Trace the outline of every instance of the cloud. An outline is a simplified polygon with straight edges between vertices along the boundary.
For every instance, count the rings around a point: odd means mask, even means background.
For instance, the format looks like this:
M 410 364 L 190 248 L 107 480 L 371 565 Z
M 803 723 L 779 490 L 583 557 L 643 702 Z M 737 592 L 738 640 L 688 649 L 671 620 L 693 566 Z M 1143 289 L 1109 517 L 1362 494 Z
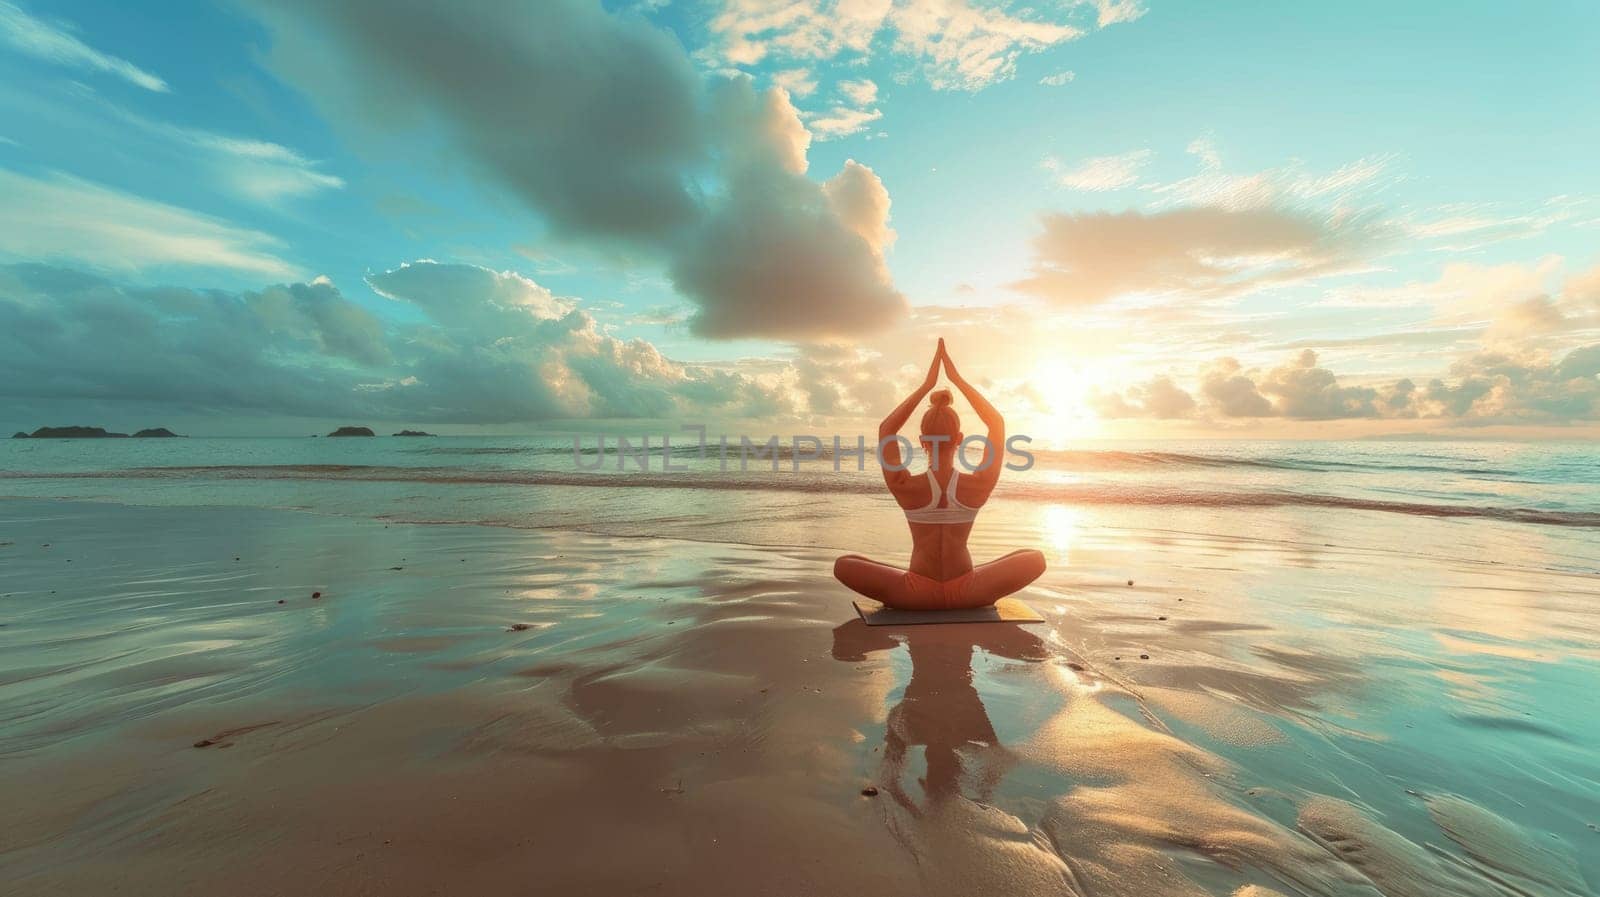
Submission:
M 809 128 L 818 140 L 836 139 L 863 131 L 873 122 L 882 118 L 883 114 L 880 109 L 870 108 L 876 103 L 878 90 L 876 83 L 868 79 L 839 81 L 836 88 L 842 102 L 836 104 L 826 113 L 807 116 Z
M 1055 74 L 1046 76 L 1041 78 L 1038 83 L 1042 85 L 1059 87 L 1068 84 L 1075 80 L 1076 76 L 1075 72 L 1070 70 L 1064 70 Z
M 1142 417 L 1160 419 L 1174 419 L 1192 417 L 1198 405 L 1192 394 L 1175 384 L 1170 377 L 1162 375 L 1134 385 L 1121 392 L 1091 392 L 1087 403 L 1102 418 L 1110 419 Z
M 634 247 L 663 262 L 676 288 L 698 307 L 690 328 L 702 337 L 808 339 L 883 328 L 904 313 L 905 300 L 894 288 L 884 261 L 886 222 L 846 221 L 828 187 L 805 176 L 811 135 L 781 86 L 759 93 L 747 75 L 699 77 L 675 37 L 645 21 L 575 0 L 446 9 L 416 0 L 394 3 L 366 0 L 329 6 L 304 0 L 292 15 L 275 3 L 261 8 L 276 37 L 271 56 L 275 68 L 317 98 L 335 118 L 382 129 L 416 128 L 445 134 L 492 187 L 509 191 L 546 219 L 556 238 Z M 880 113 L 847 112 L 812 123 L 821 137 L 857 130 Z M 876 98 L 872 81 L 841 83 L 842 95 L 853 100 Z M 887 194 L 876 206 L 887 214 Z
M 319 165 L 292 149 L 273 142 L 227 135 L 201 129 L 184 127 L 152 120 L 110 103 L 103 103 L 106 114 L 159 139 L 156 151 L 186 166 L 197 166 L 209 171 L 222 188 L 245 199 L 272 206 L 327 190 L 344 188 L 344 179 L 321 171 Z
M 922 60 L 924 76 L 935 89 L 976 90 L 1014 77 L 1017 59 L 1025 52 L 1037 52 L 1082 36 L 1083 30 L 1065 23 L 1012 15 L 999 8 L 974 6 L 960 0 L 921 0 L 897 6 L 893 18 L 896 51 Z
M 0 0 L 0 39 L 17 51 L 61 66 L 111 74 L 145 90 L 164 93 L 170 91 L 169 85 L 162 79 L 121 58 L 99 51 L 88 45 L 64 27 L 32 16 L 16 4 Z
M 790 3 L 783 0 L 727 0 L 709 23 L 715 42 L 710 55 L 728 65 L 752 66 L 777 60 L 822 61 L 845 55 L 867 59 L 879 45 L 917 64 L 928 83 L 937 89 L 974 90 L 1014 77 L 1017 61 L 1023 54 L 1042 51 L 1084 35 L 1084 29 L 1071 23 L 1072 6 L 1052 15 L 1026 8 L 1013 12 L 1001 6 L 958 0 L 836 0 L 813 4 Z M 1096 0 L 1099 27 L 1135 20 L 1142 12 L 1141 4 L 1127 0 Z
M 1430 419 L 1461 425 L 1559 425 L 1600 420 L 1600 343 L 1589 343 L 1559 354 L 1535 350 L 1479 351 L 1458 360 L 1449 369 L 1447 377 L 1432 378 L 1421 386 L 1408 377 L 1374 384 L 1348 384 L 1319 363 L 1318 355 L 1308 348 L 1268 371 L 1245 370 L 1235 358 L 1222 357 L 1202 368 L 1194 395 L 1162 375 L 1119 392 L 1091 393 L 1090 404 L 1103 418 L 1195 418 L 1209 419 L 1280 418 L 1303 420 L 1382 419 Z
M 706 149 L 698 127 L 699 81 L 685 54 L 672 36 L 640 19 L 608 14 L 597 4 L 560 0 L 542 3 L 445 6 L 414 0 L 355 0 L 335 4 L 303 1 L 257 5 L 275 35 L 269 58 L 275 70 L 304 88 L 336 123 L 358 122 L 376 133 L 367 139 L 379 149 L 389 131 L 422 130 L 443 134 L 476 169 L 541 212 L 558 234 L 655 244 L 696 219 L 695 202 L 686 175 L 705 160 Z
M 782 91 L 756 92 L 746 77 L 723 82 L 712 96 L 726 141 L 728 189 L 710 208 L 693 241 L 674 259 L 669 274 L 676 287 L 700 306 L 689 327 L 695 334 L 712 337 L 755 336 L 808 339 L 849 336 L 882 329 L 905 314 L 906 300 L 893 286 L 882 256 L 893 234 L 887 226 L 889 199 L 880 179 L 867 167 L 850 161 L 836 178 L 820 185 L 804 177 L 806 132 Z
M 1475 328 L 1485 342 L 1502 347 L 1525 348 L 1527 344 L 1552 341 L 1572 343 L 1600 327 L 1600 267 L 1564 277 L 1565 259 L 1551 254 L 1531 263 L 1508 263 L 1493 265 L 1459 262 L 1443 265 L 1437 278 L 1388 288 L 1347 288 L 1328 291 L 1320 304 L 1331 306 L 1432 307 L 1435 321 L 1456 329 Z
M 1378 416 L 1378 391 L 1372 388 L 1341 386 L 1332 372 L 1317 365 L 1317 353 L 1306 348 L 1292 362 L 1272 369 L 1259 385 L 1260 393 L 1275 398 L 1275 413 L 1282 417 L 1316 420 Z
M 769 414 L 792 407 L 777 387 L 735 371 L 674 363 L 645 340 L 620 340 L 606 334 L 587 312 L 517 273 L 420 261 L 369 276 L 372 287 L 412 312 L 387 323 L 345 296 L 325 278 L 245 292 L 128 286 L 93 274 L 36 263 L 0 267 L 0 397 L 53 401 L 86 400 L 156 403 L 176 410 L 487 424 L 588 417 L 661 417 L 680 413 Z
M 1402 217 L 1401 224 L 1412 238 L 1426 242 L 1432 251 L 1467 252 L 1497 243 L 1540 236 L 1556 225 L 1572 221 L 1592 210 L 1593 199 L 1589 197 L 1561 195 L 1549 198 L 1530 207 L 1524 204 L 1492 203 L 1455 203 L 1421 210 Z
M 381 295 L 396 301 L 408 302 L 436 317 L 471 327 L 491 328 L 505 312 L 527 315 L 540 320 L 560 320 L 577 308 L 576 300 L 556 296 L 549 290 L 515 271 L 497 271 L 473 265 L 445 264 L 423 260 L 366 278 L 368 283 Z M 403 293 L 393 293 L 390 288 L 403 288 Z
M 1388 174 L 1395 157 L 1389 154 L 1363 157 L 1324 173 L 1308 171 L 1303 162 L 1295 161 L 1280 167 L 1242 174 L 1226 172 L 1219 149 L 1210 137 L 1201 137 L 1190 143 L 1186 150 L 1201 162 L 1201 170 L 1194 175 L 1164 184 L 1150 184 L 1146 188 L 1159 197 L 1159 206 L 1198 205 L 1231 210 L 1250 210 L 1312 204 L 1337 207 L 1351 203 L 1393 179 Z
M 843 80 L 838 83 L 837 88 L 842 95 L 853 104 L 859 107 L 872 106 L 877 100 L 878 89 L 876 83 L 869 79 L 861 79 L 859 80 Z
M 1097 9 L 1097 24 L 1103 28 L 1112 24 L 1132 22 L 1142 17 L 1147 11 L 1142 0 L 1095 0 L 1095 5 Z
M 777 71 L 771 76 L 774 84 L 785 89 L 793 97 L 802 98 L 812 95 L 819 84 L 811 70 L 804 68 L 795 68 Z
M 827 112 L 810 119 L 809 126 L 819 140 L 836 139 L 864 131 L 872 123 L 882 118 L 882 111 L 875 109 L 854 109 L 841 105 L 833 107 Z
M 1034 240 L 1035 262 L 1033 274 L 1013 287 L 1060 305 L 1089 305 L 1125 295 L 1178 293 L 1200 298 L 1220 298 L 1240 295 L 1270 285 L 1289 283 L 1349 268 L 1366 253 L 1378 236 L 1366 219 L 1342 219 L 1274 209 L 1238 210 L 1198 207 L 1150 213 L 1136 211 L 1050 214 L 1043 219 L 1043 232 Z
M 1043 167 L 1053 172 L 1057 183 L 1068 188 L 1092 192 L 1113 190 L 1131 186 L 1138 182 L 1141 171 L 1153 156 L 1153 152 L 1147 149 L 1140 149 L 1121 154 L 1088 158 L 1069 169 L 1053 157 L 1046 157 Z
M 0 168 L 0 191 L 8 200 L 0 205 L 0 258 L 74 261 L 99 268 L 137 270 L 173 265 L 233 270 L 272 277 L 294 276 L 296 268 L 278 256 L 282 242 L 265 233 L 243 228 L 188 210 L 150 200 L 59 173 L 36 178 Z
M 1517 263 L 1488 266 L 1470 262 L 1455 262 L 1444 265 L 1436 279 L 1430 282 L 1413 282 L 1397 287 L 1375 288 L 1346 288 L 1330 290 L 1321 301 L 1321 305 L 1357 307 L 1370 306 L 1393 307 L 1433 305 L 1443 313 L 1460 318 L 1482 320 L 1503 304 L 1548 291 L 1563 261 L 1559 256 L 1546 256 L 1531 266 Z
M 1253 380 L 1244 374 L 1238 360 L 1225 356 L 1209 366 L 1201 378 L 1200 392 L 1207 402 L 1209 409 L 1225 417 L 1262 417 L 1271 416 L 1273 412 L 1272 404 L 1261 395 Z
M 880 357 L 853 347 L 826 344 L 808 347 L 801 351 L 793 361 L 796 389 L 805 395 L 807 408 L 813 415 L 874 417 L 880 415 L 901 398 L 890 372 L 883 370 Z
M 377 318 L 346 300 L 327 282 L 286 285 L 245 293 L 174 288 L 127 287 L 92 274 L 40 264 L 0 267 L 0 392 L 10 399 L 154 401 L 180 408 L 334 414 L 356 411 L 354 387 L 368 367 L 385 364 L 389 357 Z
M 284 200 L 300 198 L 331 189 L 341 189 L 346 185 L 343 179 L 318 170 L 318 165 L 291 149 L 271 142 L 231 137 L 207 132 L 184 130 L 185 139 L 211 154 L 212 162 L 222 183 L 233 192 L 266 205 L 274 205 Z
M 1454 383 L 1438 379 L 1431 381 L 1413 402 L 1422 417 L 1451 416 L 1479 423 L 1564 423 L 1600 420 L 1600 342 L 1573 349 L 1558 359 L 1538 352 L 1481 352 L 1457 362 L 1450 370 Z

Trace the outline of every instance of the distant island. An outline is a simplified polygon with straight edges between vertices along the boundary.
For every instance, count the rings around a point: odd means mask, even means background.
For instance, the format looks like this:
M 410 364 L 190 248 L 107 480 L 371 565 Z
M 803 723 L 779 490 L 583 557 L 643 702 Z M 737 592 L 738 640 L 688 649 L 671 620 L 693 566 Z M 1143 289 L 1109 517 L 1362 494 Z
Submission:
M 402 437 L 433 437 L 437 435 L 435 434 L 417 430 L 404 430 L 393 434 L 393 436 Z
M 77 426 L 63 426 L 59 427 L 40 427 L 31 434 L 19 431 L 15 433 L 12 438 L 46 438 L 69 439 L 104 438 L 130 438 L 128 434 L 111 432 L 99 427 Z M 184 438 L 163 427 L 141 429 L 133 434 L 131 438 Z
M 365 427 L 343 426 L 328 435 L 330 437 L 373 437 L 375 434 L 372 429 Z

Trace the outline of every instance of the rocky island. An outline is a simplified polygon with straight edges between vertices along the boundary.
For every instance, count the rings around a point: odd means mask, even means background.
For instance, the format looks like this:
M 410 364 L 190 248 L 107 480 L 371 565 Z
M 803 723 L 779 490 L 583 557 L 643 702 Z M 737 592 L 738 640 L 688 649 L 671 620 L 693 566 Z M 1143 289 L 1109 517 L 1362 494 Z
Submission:
M 80 439 L 93 438 L 131 438 L 125 433 L 110 432 L 100 427 L 78 426 L 62 426 L 58 427 L 41 427 L 30 433 L 19 431 L 13 434 L 13 439 L 28 438 Z M 181 434 L 177 434 L 163 427 L 141 429 L 133 434 L 133 438 L 179 438 Z
M 434 437 L 437 435 L 423 431 L 406 429 L 393 434 L 393 436 L 400 437 Z
M 328 434 L 329 437 L 372 437 L 376 435 L 370 428 L 353 426 L 342 426 L 333 432 Z

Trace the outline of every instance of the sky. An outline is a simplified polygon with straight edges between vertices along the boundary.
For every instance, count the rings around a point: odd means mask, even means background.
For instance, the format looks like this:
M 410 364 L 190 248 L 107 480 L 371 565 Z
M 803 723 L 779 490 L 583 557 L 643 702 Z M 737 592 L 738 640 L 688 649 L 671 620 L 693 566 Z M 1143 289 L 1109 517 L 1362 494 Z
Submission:
M 134 4 L 0 0 L 0 427 L 26 431 L 42 425 L 169 426 L 202 435 L 293 434 L 331 424 L 412 425 L 447 434 L 683 424 L 856 433 L 889 411 L 924 375 L 937 337 L 1020 431 L 1055 442 L 1097 438 L 1593 437 L 1600 434 L 1600 74 L 1600 8 L 1588 2 L 1275 4 L 1254 2 L 921 0 L 445 3 L 381 0 Z

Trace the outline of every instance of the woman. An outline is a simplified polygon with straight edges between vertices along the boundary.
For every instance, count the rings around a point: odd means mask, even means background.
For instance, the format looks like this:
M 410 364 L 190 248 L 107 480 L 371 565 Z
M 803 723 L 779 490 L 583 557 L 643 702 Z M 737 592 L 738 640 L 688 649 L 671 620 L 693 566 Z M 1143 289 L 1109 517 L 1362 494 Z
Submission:
M 880 423 L 880 460 L 887 486 L 906 516 L 913 541 L 910 569 L 902 569 L 857 555 L 845 555 L 835 562 L 834 575 L 850 589 L 895 609 L 938 610 L 985 607 L 1029 584 L 1045 572 L 1044 554 L 1035 550 L 1020 550 L 975 568 L 966 544 L 978 510 L 988 499 L 1000 475 L 1005 440 L 1004 421 L 998 411 L 958 373 L 941 339 L 925 381 Z M 921 423 L 921 444 L 930 464 L 924 476 L 908 474 L 901 459 L 898 432 L 936 383 L 941 365 L 989 429 L 982 462 L 975 471 L 963 472 L 959 455 L 963 436 L 949 389 L 935 391 Z

